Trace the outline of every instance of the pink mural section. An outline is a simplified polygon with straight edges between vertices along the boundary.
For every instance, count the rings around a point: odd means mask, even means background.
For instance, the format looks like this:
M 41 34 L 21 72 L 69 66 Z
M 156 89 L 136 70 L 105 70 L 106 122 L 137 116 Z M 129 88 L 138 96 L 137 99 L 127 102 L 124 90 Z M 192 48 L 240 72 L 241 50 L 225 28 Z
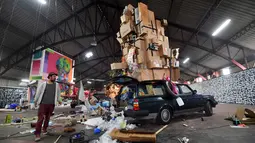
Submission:
M 32 63 L 32 75 L 39 75 L 40 73 L 40 62 L 42 61 L 38 60 L 34 60 Z

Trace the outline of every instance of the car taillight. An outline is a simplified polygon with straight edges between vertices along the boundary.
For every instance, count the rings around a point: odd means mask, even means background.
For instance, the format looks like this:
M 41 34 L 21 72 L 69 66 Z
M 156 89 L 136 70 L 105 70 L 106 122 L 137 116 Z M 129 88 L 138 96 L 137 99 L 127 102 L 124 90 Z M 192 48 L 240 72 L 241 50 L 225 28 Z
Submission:
M 139 105 L 139 100 L 137 99 L 135 99 L 133 103 L 133 110 L 137 111 L 140 110 Z

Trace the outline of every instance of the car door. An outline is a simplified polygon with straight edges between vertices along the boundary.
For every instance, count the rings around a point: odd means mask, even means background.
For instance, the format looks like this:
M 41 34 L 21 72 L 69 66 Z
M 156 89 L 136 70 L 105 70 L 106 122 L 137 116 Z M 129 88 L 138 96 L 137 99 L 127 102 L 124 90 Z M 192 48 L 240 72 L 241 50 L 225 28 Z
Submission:
M 188 109 L 196 108 L 199 101 L 197 97 L 196 99 L 196 96 L 192 96 L 194 95 L 193 90 L 186 85 L 184 84 L 180 84 L 178 85 L 179 91 L 179 95 L 182 99 L 184 103 L 184 106 L 181 108 Z
M 166 88 L 165 90 L 164 84 L 160 83 L 150 82 L 152 83 L 143 83 L 139 84 L 138 89 L 138 95 L 137 99 L 139 100 L 139 104 L 140 110 L 147 110 L 151 113 L 158 113 L 159 110 L 162 105 L 163 105 L 165 101 L 166 100 L 162 98 L 166 93 Z

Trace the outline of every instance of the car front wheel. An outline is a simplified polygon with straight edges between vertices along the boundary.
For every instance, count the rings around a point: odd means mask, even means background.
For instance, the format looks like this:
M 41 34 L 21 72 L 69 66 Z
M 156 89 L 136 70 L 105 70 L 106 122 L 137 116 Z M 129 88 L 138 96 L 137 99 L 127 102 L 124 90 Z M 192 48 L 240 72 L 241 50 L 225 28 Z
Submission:
M 157 118 L 157 122 L 161 124 L 169 124 L 171 120 L 172 116 L 171 110 L 168 108 L 165 107 L 162 109 L 161 110 L 158 114 Z
M 208 116 L 212 116 L 213 114 L 213 109 L 211 104 L 208 100 L 205 106 L 205 110 L 204 108 L 205 112 L 205 115 Z

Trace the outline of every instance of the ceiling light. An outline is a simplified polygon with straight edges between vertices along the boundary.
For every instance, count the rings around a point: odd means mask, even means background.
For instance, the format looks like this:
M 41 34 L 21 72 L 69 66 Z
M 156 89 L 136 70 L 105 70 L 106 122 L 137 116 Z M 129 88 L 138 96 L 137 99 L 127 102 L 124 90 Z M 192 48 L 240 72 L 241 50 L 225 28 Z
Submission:
M 38 0 L 38 2 L 40 2 L 42 4 L 46 4 L 46 0 Z
M 215 36 L 223 30 L 231 21 L 231 19 L 228 19 L 222 23 L 213 33 L 212 36 Z
M 204 80 L 200 77 L 198 77 L 198 82 L 202 82 Z
M 92 82 L 91 81 L 87 81 L 88 84 L 92 84 Z
M 191 58 L 186 58 L 183 62 L 183 64 L 187 63 L 190 59 Z
M 20 81 L 29 83 L 31 81 L 28 79 L 23 79 Z
M 224 68 L 223 70 L 222 68 L 223 75 L 229 75 L 230 73 L 230 69 L 228 68 Z
M 89 53 L 86 53 L 85 57 L 86 55 L 86 58 L 89 58 L 93 56 L 93 53 L 91 52 L 87 52 Z

